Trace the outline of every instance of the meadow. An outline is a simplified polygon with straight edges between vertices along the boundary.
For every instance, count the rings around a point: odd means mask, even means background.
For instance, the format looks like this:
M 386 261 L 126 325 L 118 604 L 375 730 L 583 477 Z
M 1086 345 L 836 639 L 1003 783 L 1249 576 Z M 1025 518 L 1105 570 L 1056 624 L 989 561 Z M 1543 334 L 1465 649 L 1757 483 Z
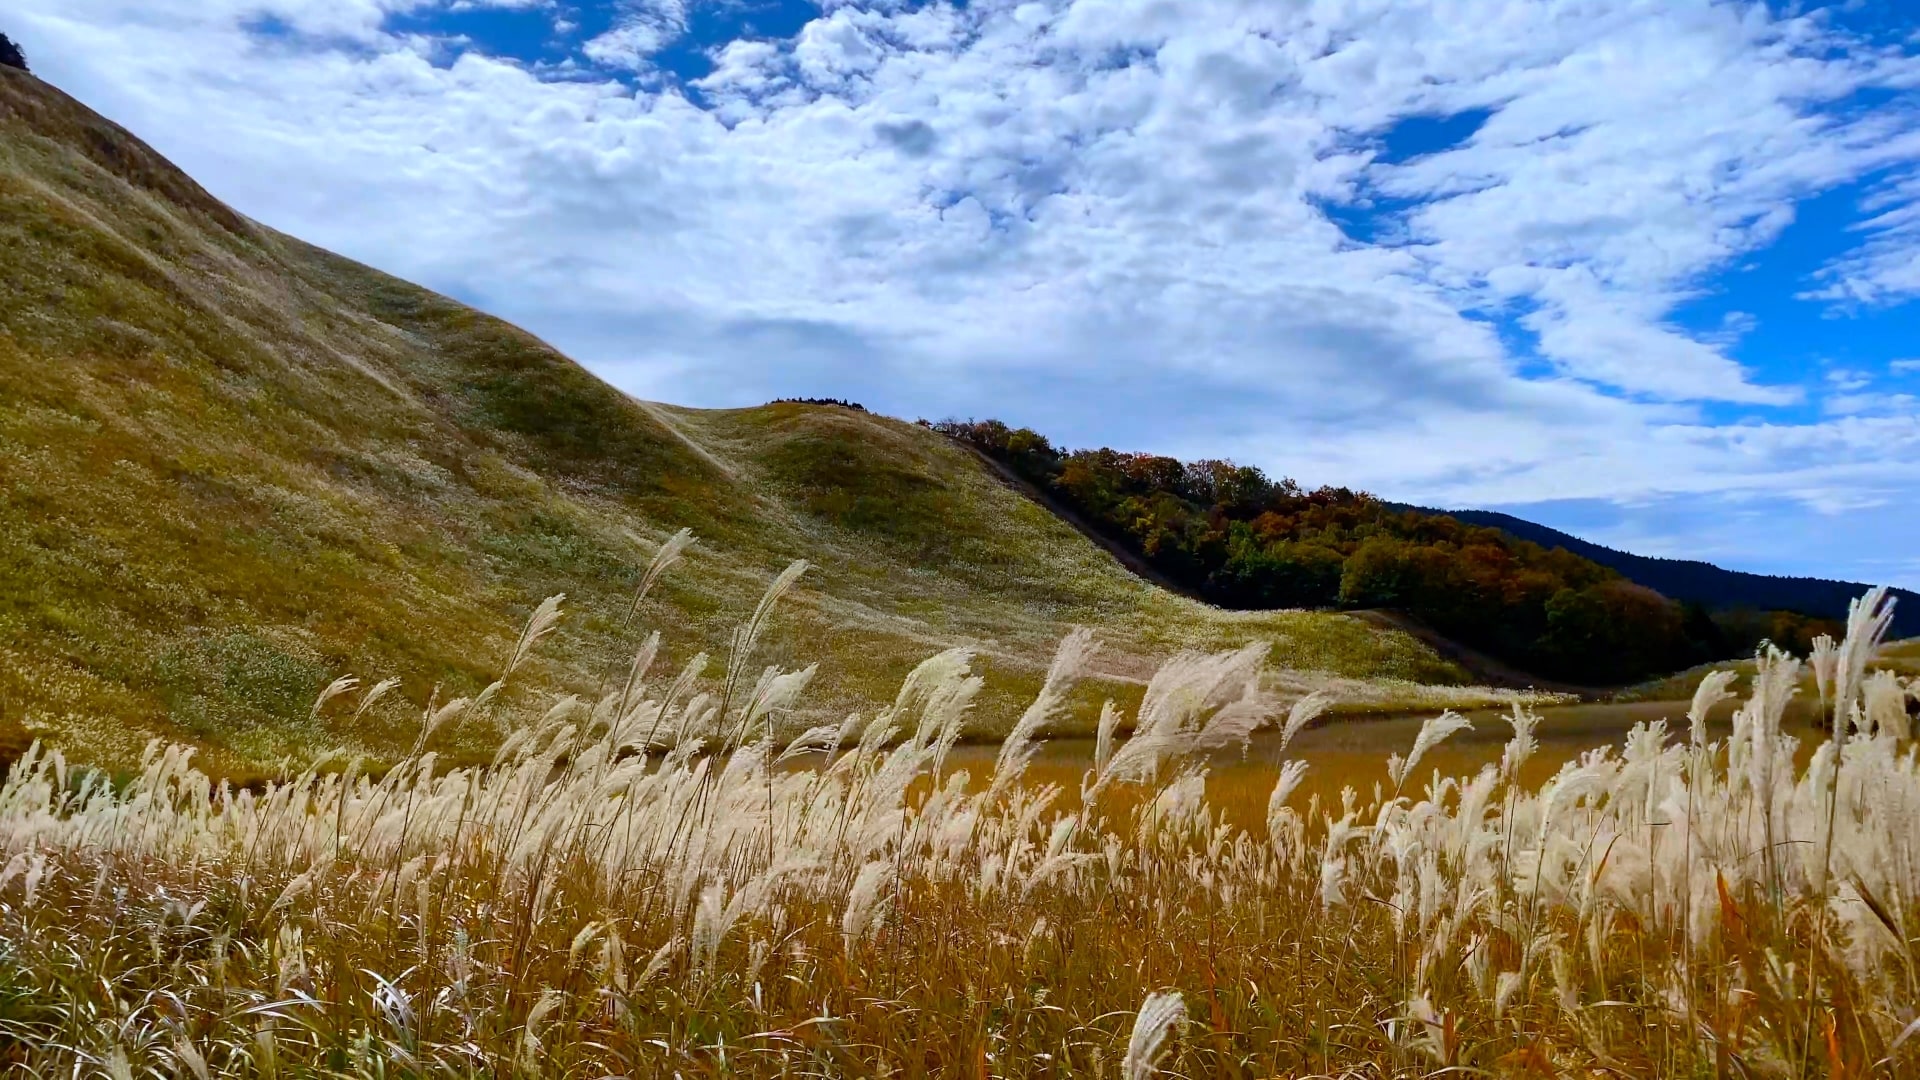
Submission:
M 469 699 L 433 700 L 419 715 L 411 751 L 375 773 L 357 761 L 321 760 L 288 777 L 237 789 L 194 768 L 191 748 L 154 744 L 135 775 L 89 770 L 39 746 L 13 765 L 0 789 L 0 1061 L 23 1076 L 1151 1076 L 1908 1076 L 1920 1067 L 1916 1017 L 1920 783 L 1907 707 L 1912 681 L 1870 669 L 1888 613 L 1878 592 L 1857 603 L 1845 642 L 1822 641 L 1808 662 L 1774 651 L 1759 656 L 1744 701 L 1728 716 L 1732 672 L 1703 677 L 1684 718 L 1633 722 L 1618 747 L 1556 752 L 1538 713 L 1516 699 L 1495 752 L 1447 758 L 1491 725 L 1449 712 L 1375 729 L 1404 742 L 1369 768 L 1339 765 L 1315 725 L 1334 698 L 1276 690 L 1262 646 L 1176 655 L 1153 675 L 1135 707 L 1104 707 L 1087 745 L 1049 751 L 1046 738 L 1101 648 L 1086 630 L 1067 635 L 1035 696 L 991 749 L 959 742 L 982 686 L 967 649 L 941 650 L 914 669 L 885 708 L 785 735 L 814 670 L 765 663 L 759 649 L 804 564 L 795 564 L 737 629 L 712 679 L 704 658 L 656 672 L 662 642 L 649 635 L 597 696 L 543 695 L 519 683 L 565 610 L 554 600 L 535 610 L 496 681 Z M 494 733 L 491 762 L 443 769 L 433 748 L 460 728 Z M 313 709 L 365 712 L 394 688 L 339 679 Z M 643 578 L 643 596 L 678 554 L 669 545 Z M 1817 701 L 1796 693 L 1811 671 Z

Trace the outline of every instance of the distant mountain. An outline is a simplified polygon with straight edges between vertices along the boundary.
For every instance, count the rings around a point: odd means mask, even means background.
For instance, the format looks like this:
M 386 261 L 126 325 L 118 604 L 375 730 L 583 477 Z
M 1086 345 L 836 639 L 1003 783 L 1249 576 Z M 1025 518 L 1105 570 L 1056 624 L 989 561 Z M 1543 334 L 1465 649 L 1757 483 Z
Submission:
M 1684 603 L 1697 603 L 1713 611 L 1749 610 L 1785 610 L 1822 618 L 1845 619 L 1850 602 L 1870 588 L 1867 584 L 1814 578 L 1773 576 L 1724 569 L 1703 561 L 1649 557 L 1621 551 L 1501 512 L 1478 510 L 1431 510 L 1408 507 L 1448 515 L 1469 524 L 1500 529 L 1510 535 L 1549 548 L 1557 547 L 1613 569 L 1631 580 Z M 1892 637 L 1920 636 L 1920 596 L 1908 590 L 1894 590 L 1898 598 Z

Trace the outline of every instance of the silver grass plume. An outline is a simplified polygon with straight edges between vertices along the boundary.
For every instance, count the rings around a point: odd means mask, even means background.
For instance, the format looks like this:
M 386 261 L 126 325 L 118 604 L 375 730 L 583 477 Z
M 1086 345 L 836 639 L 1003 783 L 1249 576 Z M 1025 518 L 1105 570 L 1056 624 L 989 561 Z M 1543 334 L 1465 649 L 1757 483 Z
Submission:
M 770 614 L 780 599 L 786 595 L 811 565 L 805 560 L 795 560 L 770 582 L 749 619 L 737 627 L 732 634 L 720 705 L 723 721 L 746 670 L 747 664 L 766 628 Z
M 893 866 L 892 860 L 882 858 L 867 862 L 860 870 L 849 892 L 841 926 L 849 951 L 877 927 L 884 912 L 884 889 Z
M 950 719 L 956 693 L 955 686 L 968 678 L 974 653 L 966 647 L 955 647 L 934 655 L 918 664 L 903 681 L 892 706 L 877 714 L 867 730 L 882 729 L 897 733 L 905 719 L 917 710 L 921 714 L 911 733 L 912 740 L 921 746 L 930 743 Z M 863 736 L 863 748 L 874 749 L 891 738 L 890 734 L 867 747 Z
M 1503 750 L 1499 771 L 1499 775 L 1510 783 L 1517 781 L 1521 768 L 1538 747 L 1534 733 L 1540 722 L 1540 717 L 1529 708 L 1515 701 L 1508 721 L 1513 731 L 1512 737 Z
M 1261 667 L 1271 646 L 1257 642 L 1249 645 L 1233 655 L 1235 663 L 1245 666 L 1238 695 L 1228 697 L 1225 686 L 1214 696 L 1225 698 L 1194 739 L 1194 749 L 1208 750 L 1219 749 L 1238 744 L 1244 753 L 1253 732 L 1266 722 L 1278 706 L 1277 699 L 1261 688 Z
M 1449 710 L 1436 717 L 1432 717 L 1424 722 L 1406 759 L 1401 759 L 1396 755 L 1390 758 L 1388 766 L 1389 776 L 1398 792 L 1426 752 L 1461 730 L 1471 730 L 1472 724 L 1467 718 Z
M 669 568 L 681 559 L 686 550 L 695 543 L 691 529 L 683 528 L 662 544 L 655 554 L 643 576 L 629 607 L 628 620 L 635 615 L 641 602 L 665 572 Z
M 773 760 L 776 766 L 811 753 L 829 753 L 838 747 L 842 725 L 821 725 L 809 728 L 790 741 L 783 751 Z
M 657 629 L 643 641 L 630 664 L 627 678 L 617 700 L 613 704 L 609 721 L 610 725 L 616 727 L 629 716 L 639 703 L 633 699 L 636 689 L 642 686 L 660 650 L 661 637 Z
M 662 726 L 668 717 L 677 713 L 674 729 L 667 741 L 677 744 L 680 731 L 686 726 L 693 707 L 693 702 L 683 702 L 683 698 L 704 673 L 709 662 L 708 654 L 701 652 L 690 659 L 661 698 L 650 729 L 638 744 L 641 748 L 650 750 L 659 745 Z
M 1839 662 L 1839 646 L 1830 635 L 1822 634 L 1814 639 L 1808 662 L 1816 680 L 1816 689 L 1823 707 L 1832 701 L 1832 693 Z
M 1867 734 L 1877 737 L 1889 737 L 1904 744 L 1910 737 L 1910 719 L 1905 709 L 1909 691 L 1893 671 L 1881 670 L 1870 675 L 1863 684 L 1864 710 Z
M 1283 763 L 1269 798 L 1266 820 L 1270 837 L 1277 845 L 1282 839 L 1290 811 L 1287 804 L 1308 770 L 1308 762 L 1293 760 Z
M 773 713 L 791 708 L 816 674 L 817 664 L 795 672 L 784 672 L 775 667 L 767 667 L 744 709 L 740 730 L 742 739 L 747 732 L 754 730 L 761 720 Z
M 1861 684 L 1866 671 L 1891 623 L 1894 611 L 1894 600 L 1885 586 L 1875 586 L 1850 605 L 1846 637 L 1839 647 L 1834 679 L 1835 737 L 1840 738 L 1851 728 L 1858 728 L 1864 722 L 1859 713 Z
M 397 678 L 389 678 L 379 682 L 364 695 L 353 715 L 353 719 L 357 721 L 378 703 L 400 686 L 401 680 Z
M 1696 688 L 1687 714 L 1690 726 L 1690 744 L 1696 748 L 1704 747 L 1707 742 L 1707 722 L 1712 709 L 1735 696 L 1729 688 L 1739 673 L 1729 668 L 1708 673 Z
M 1168 1037 L 1187 1022 L 1187 1011 L 1182 995 L 1177 991 L 1160 991 L 1149 995 L 1136 1015 L 1122 1069 L 1123 1080 L 1146 1080 L 1157 1073 L 1159 1063 L 1168 1049 Z
M 1345 903 L 1346 846 L 1353 840 L 1365 835 L 1372 827 L 1355 825 L 1353 818 L 1349 788 L 1343 790 L 1343 815 L 1339 820 L 1329 820 L 1320 869 L 1320 899 L 1323 907 L 1330 908 Z
M 564 593 L 548 597 L 535 610 L 518 638 L 500 677 L 502 682 L 519 668 L 536 645 L 555 628 L 562 616 L 561 606 L 566 597 Z
M 336 679 L 323 689 L 314 702 L 311 709 L 309 719 L 314 720 L 318 719 L 328 703 L 334 699 L 351 691 L 359 686 L 361 680 L 349 674 Z
M 733 655 L 730 659 L 730 669 L 744 664 L 757 645 L 773 608 L 793 587 L 811 565 L 805 560 L 795 560 L 770 582 L 749 619 L 736 630 L 733 639 Z M 729 671 L 729 682 L 735 681 L 737 671 Z
M 1035 737 L 1059 712 L 1071 688 L 1097 653 L 1099 647 L 1090 630 L 1078 627 L 1063 639 L 1047 672 L 1042 688 L 1003 741 L 989 793 L 990 797 L 996 797 L 1022 776 L 1040 746 Z
M 1150 680 L 1141 704 L 1134 734 L 1113 753 L 1087 790 L 1090 797 L 1114 782 L 1140 782 L 1156 776 L 1162 761 L 1191 753 L 1204 746 L 1222 746 L 1245 739 L 1271 711 L 1274 703 L 1259 687 L 1259 674 L 1268 646 L 1256 642 L 1234 652 L 1211 655 L 1182 653 L 1167 661 Z M 1200 718 L 1211 708 L 1219 710 L 1203 725 Z
M 1770 648 L 1756 657 L 1756 670 L 1749 699 L 1742 709 L 1745 731 L 1750 742 L 1747 760 L 1750 784 L 1763 805 L 1770 805 L 1772 797 L 1772 776 L 1777 763 L 1781 724 L 1787 705 L 1796 693 L 1801 666 L 1798 660 L 1776 648 Z
M 985 684 L 982 678 L 971 673 L 972 654 L 969 649 L 950 650 L 956 663 L 932 689 L 922 707 L 920 720 L 916 727 L 914 744 L 929 756 L 927 764 L 936 776 L 943 770 L 947 755 L 962 733 L 965 721 L 976 697 Z
M 637 586 L 621 623 L 622 633 L 632 624 L 642 602 L 665 572 L 680 559 L 686 549 L 695 543 L 690 529 L 682 529 L 660 545 Z M 636 687 L 641 683 L 658 647 L 658 634 L 656 631 L 642 647 L 629 669 L 629 673 L 613 711 L 616 720 L 623 719 L 632 707 L 631 698 Z M 612 669 L 611 667 L 603 684 L 611 681 Z
M 1097 776 L 1104 772 L 1113 755 L 1116 735 L 1121 715 L 1111 700 L 1105 700 L 1103 704 L 1097 727 L 1093 775 Z
M 467 698 L 456 698 L 436 708 L 431 707 L 425 712 L 422 727 L 416 741 L 415 754 L 423 746 L 433 733 L 450 721 L 466 712 L 472 703 Z
M 1334 702 L 1334 696 L 1325 690 L 1316 690 L 1305 695 L 1293 703 L 1289 710 L 1287 719 L 1281 730 L 1278 749 L 1283 752 L 1293 739 L 1312 722 L 1325 713 Z

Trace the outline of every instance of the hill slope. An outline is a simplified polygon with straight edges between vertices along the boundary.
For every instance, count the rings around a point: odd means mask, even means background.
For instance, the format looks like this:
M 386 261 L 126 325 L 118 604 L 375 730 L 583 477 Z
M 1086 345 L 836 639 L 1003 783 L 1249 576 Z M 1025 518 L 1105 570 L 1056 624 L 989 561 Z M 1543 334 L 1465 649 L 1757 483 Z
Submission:
M 0 722 L 29 725 L 83 757 L 128 762 L 154 734 L 198 743 L 231 770 L 336 746 L 384 755 L 410 742 L 424 701 L 478 690 L 503 661 L 523 618 L 544 595 L 570 593 L 569 617 L 543 660 L 551 683 L 589 692 L 638 637 L 619 625 L 632 586 L 661 539 L 688 526 L 702 542 L 640 611 L 640 628 L 663 630 L 672 665 L 701 648 L 722 655 L 728 632 L 782 565 L 801 556 L 818 564 L 777 620 L 760 662 L 823 664 L 807 700 L 821 713 L 872 705 L 919 659 L 954 642 L 978 643 L 989 678 L 983 718 L 1033 689 L 1056 640 L 1071 624 L 1091 624 L 1116 646 L 1105 667 L 1114 693 L 1171 648 L 1274 638 L 1281 663 L 1348 676 L 1454 681 L 1461 673 L 1414 640 L 1342 616 L 1304 613 L 1226 614 L 1153 588 L 991 474 L 970 453 L 914 425 L 831 407 L 792 405 L 706 413 L 632 401 L 524 332 L 433 294 L 278 234 L 234 213 L 132 136 L 32 76 L 0 69 Z M 404 679 L 392 705 L 366 718 L 308 714 L 316 690 L 343 672 Z M 497 733 L 461 730 L 447 735 L 452 753 L 483 753 Z
M 1304 489 L 1291 479 L 1268 477 L 1261 469 L 1218 459 L 1190 460 L 1110 448 L 1065 448 L 1038 432 L 993 420 L 948 419 L 932 426 L 1027 483 L 1040 499 L 1082 530 L 1122 553 L 1122 562 L 1197 599 L 1244 611 L 1297 607 L 1380 612 L 1377 624 L 1410 631 L 1486 679 L 1543 686 L 1541 676 L 1583 687 L 1626 686 L 1709 659 L 1749 652 L 1748 619 L 1726 620 L 1689 609 L 1599 563 L 1442 514 L 1384 502 L 1347 488 Z M 1810 620 L 1773 613 L 1766 629 L 1777 640 L 1819 629 Z
M 1812 578 L 1773 576 L 1724 569 L 1706 562 L 1644 556 L 1612 549 L 1539 524 L 1496 511 L 1472 510 L 1424 511 L 1449 515 L 1466 523 L 1500 529 L 1510 535 L 1549 548 L 1558 547 L 1615 570 L 1631 580 L 1681 602 L 1696 603 L 1713 610 L 1791 611 L 1827 619 L 1844 620 L 1850 603 L 1869 589 L 1867 584 Z M 1892 637 L 1920 636 L 1920 596 L 1907 590 L 1894 590 L 1900 601 L 1896 608 Z

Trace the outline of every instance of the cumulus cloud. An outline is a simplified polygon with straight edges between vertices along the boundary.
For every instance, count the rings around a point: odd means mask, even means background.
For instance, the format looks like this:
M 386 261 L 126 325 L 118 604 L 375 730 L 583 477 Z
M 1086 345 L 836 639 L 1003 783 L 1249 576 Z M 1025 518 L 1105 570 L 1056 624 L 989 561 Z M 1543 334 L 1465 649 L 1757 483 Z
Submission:
M 735 406 L 789 393 L 847 396 L 902 415 L 1002 415 L 1066 439 L 1246 459 L 1311 481 L 1350 483 L 1414 501 L 1467 505 L 1583 498 L 1625 503 L 1767 494 L 1830 511 L 1911 497 L 1920 444 L 1911 413 L 1869 405 L 1875 387 L 1829 385 L 1819 370 L 1758 370 L 1738 357 L 1755 317 L 1736 313 L 1701 331 L 1680 316 L 1720 273 L 1775 243 L 1806 196 L 1877 176 L 1855 247 L 1807 287 L 1836 303 L 1889 304 L 1910 292 L 1901 259 L 1915 248 L 1920 134 L 1910 107 L 1862 107 L 1863 95 L 1905 103 L 1920 73 L 1909 52 L 1854 40 L 1820 14 L 1784 17 L 1759 4 L 1421 0 L 1394 3 L 1118 0 L 951 4 L 834 3 L 789 38 L 700 41 L 712 65 L 681 83 L 656 69 L 663 48 L 689 44 L 686 0 L 621 0 L 564 79 L 390 26 L 395 13 L 431 14 L 433 0 L 19 0 L 20 35 L 48 77 L 139 131 L 242 210 L 278 227 L 458 295 L 531 327 L 633 393 L 694 404 Z M 1457 141 L 1388 153 L 1412 118 L 1475 117 Z M 293 42 L 262 33 L 263 18 L 300 32 Z
M 885 55 L 885 48 L 870 36 L 862 24 L 872 25 L 884 21 L 885 15 L 842 6 L 822 18 L 811 21 L 803 28 L 792 48 L 793 55 L 801 71 L 818 84 L 832 84 L 870 72 L 880 65 Z

